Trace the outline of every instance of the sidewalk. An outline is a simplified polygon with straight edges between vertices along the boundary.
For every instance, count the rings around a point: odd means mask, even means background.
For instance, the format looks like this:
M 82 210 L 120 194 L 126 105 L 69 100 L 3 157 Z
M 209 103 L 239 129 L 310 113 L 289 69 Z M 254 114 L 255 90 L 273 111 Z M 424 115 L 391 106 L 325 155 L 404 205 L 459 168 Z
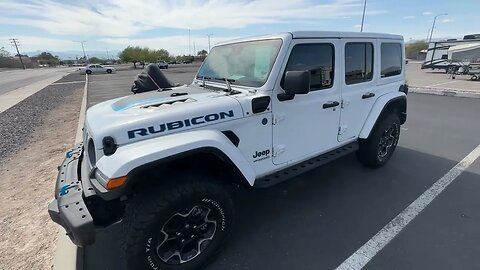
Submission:
M 468 89 L 447 88 L 441 87 L 443 88 L 437 87 L 427 87 L 409 86 L 409 92 L 415 93 L 426 94 L 438 95 L 445 96 L 464 97 L 469 98 L 480 98 L 480 82 L 478 90 Z

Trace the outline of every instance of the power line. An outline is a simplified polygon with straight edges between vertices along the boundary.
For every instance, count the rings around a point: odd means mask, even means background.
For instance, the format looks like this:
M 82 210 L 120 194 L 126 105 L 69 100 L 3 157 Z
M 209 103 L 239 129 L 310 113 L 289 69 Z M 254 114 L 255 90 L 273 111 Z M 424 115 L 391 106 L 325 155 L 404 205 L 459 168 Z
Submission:
M 14 38 L 13 38 L 9 40 L 11 41 L 11 42 L 14 47 L 16 48 L 17 54 L 19 57 L 21 63 L 24 70 L 26 69 L 24 62 L 23 64 L 22 56 L 19 51 L 18 46 L 20 46 L 19 43 L 18 39 Z

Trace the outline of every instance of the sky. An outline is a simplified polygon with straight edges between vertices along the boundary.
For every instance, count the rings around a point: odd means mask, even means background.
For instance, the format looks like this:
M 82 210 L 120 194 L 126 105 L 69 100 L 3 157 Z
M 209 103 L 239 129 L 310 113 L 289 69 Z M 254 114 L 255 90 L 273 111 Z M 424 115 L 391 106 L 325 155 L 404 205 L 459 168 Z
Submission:
M 14 54 L 14 49 L 8 39 L 15 38 L 19 39 L 21 52 L 47 51 L 81 51 L 80 43 L 74 41 L 84 41 L 85 51 L 105 51 L 105 58 L 107 49 L 113 54 L 130 45 L 158 49 L 163 48 L 176 55 L 193 53 L 203 49 L 208 49 L 208 34 L 212 44 L 240 37 L 298 30 L 343 31 L 360 31 L 364 0 L 166 0 L 0 0 L 0 46 Z M 431 27 L 435 14 L 449 13 L 438 17 L 433 38 L 461 38 L 464 34 L 480 33 L 477 21 L 479 17 L 478 9 L 479 0 L 446 1 L 441 0 L 367 0 L 364 31 L 400 34 L 404 36 L 405 41 L 425 39 Z

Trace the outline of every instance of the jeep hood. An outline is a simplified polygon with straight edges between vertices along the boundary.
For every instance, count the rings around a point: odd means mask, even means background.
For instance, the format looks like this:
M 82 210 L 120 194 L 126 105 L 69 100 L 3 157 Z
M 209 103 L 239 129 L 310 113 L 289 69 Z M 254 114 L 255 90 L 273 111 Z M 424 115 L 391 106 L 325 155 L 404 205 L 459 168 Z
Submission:
M 117 145 L 122 145 L 142 140 L 215 124 L 243 117 L 243 111 L 239 102 L 225 93 L 209 91 L 196 86 L 180 86 L 168 91 L 143 93 L 115 99 L 98 104 L 90 108 L 87 112 L 85 125 L 89 138 L 93 138 L 97 149 L 103 148 L 102 143 L 103 138 L 108 136 L 112 137 Z

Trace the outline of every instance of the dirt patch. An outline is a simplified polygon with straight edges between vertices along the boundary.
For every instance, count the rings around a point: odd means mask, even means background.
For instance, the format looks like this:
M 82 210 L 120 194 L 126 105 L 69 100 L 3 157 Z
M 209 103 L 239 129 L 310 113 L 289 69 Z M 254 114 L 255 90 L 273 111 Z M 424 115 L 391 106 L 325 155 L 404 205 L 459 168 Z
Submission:
M 77 126 L 80 107 L 83 91 L 83 85 L 66 98 L 62 104 L 47 114 L 42 125 L 32 133 L 28 144 L 22 145 L 21 149 L 7 159 L 0 162 L 0 269 L 51 269 L 52 267 L 58 230 L 58 226 L 51 221 L 46 208 L 54 196 L 54 187 L 57 174 L 57 166 L 62 159 L 64 151 L 73 146 Z

